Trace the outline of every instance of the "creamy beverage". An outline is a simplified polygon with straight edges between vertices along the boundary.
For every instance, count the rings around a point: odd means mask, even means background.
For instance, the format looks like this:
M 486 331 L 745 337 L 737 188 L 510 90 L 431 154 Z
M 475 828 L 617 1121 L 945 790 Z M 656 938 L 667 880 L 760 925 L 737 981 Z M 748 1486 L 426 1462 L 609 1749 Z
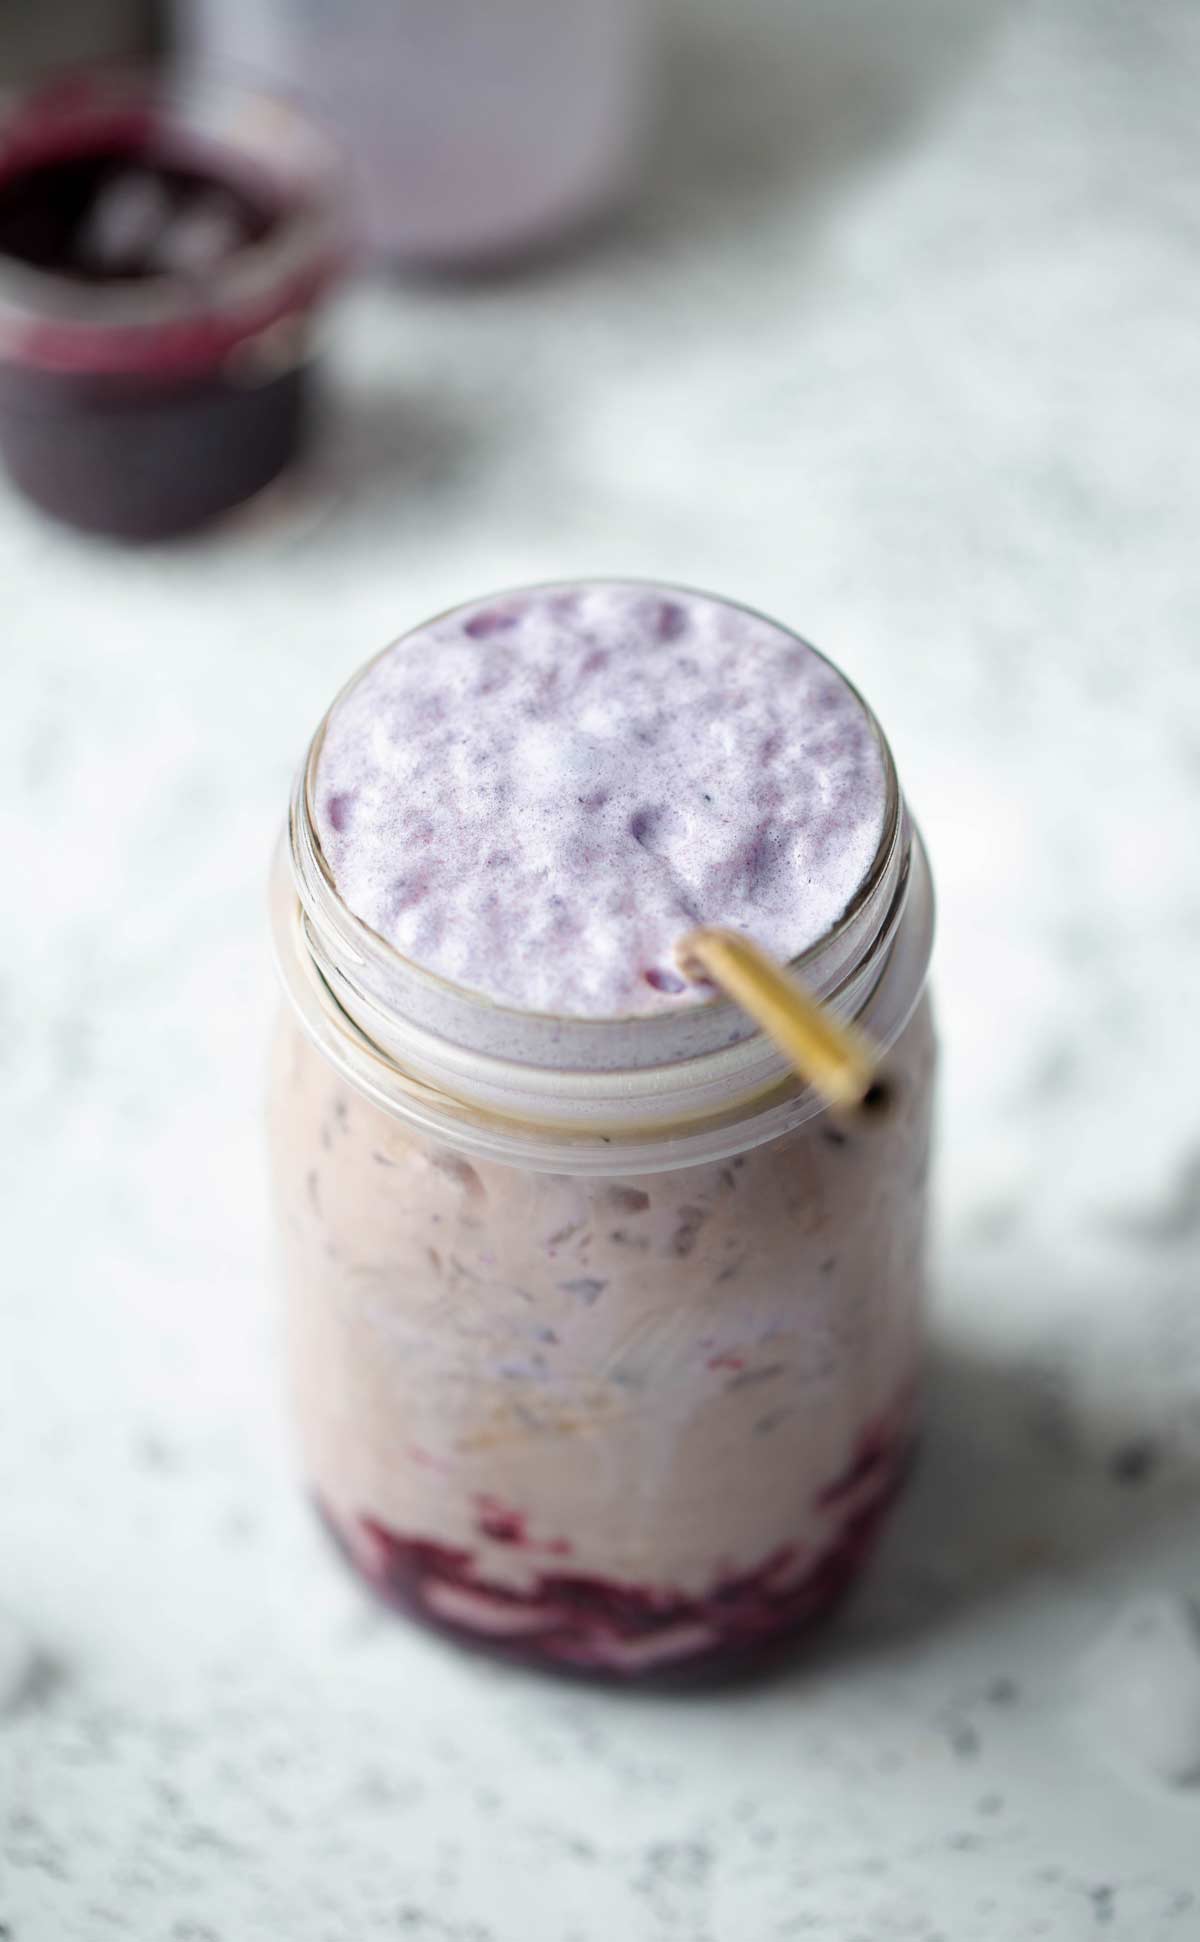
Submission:
M 293 1003 L 277 1041 L 272 1088 L 273 1157 L 286 1272 L 292 1385 L 309 1484 L 347 1555 L 387 1598 L 430 1625 L 531 1661 L 619 1677 L 688 1673 L 744 1663 L 822 1616 L 856 1574 L 902 1477 L 911 1441 L 921 1348 L 922 1253 L 934 1047 L 924 983 L 929 927 L 927 877 L 883 739 L 863 702 L 830 664 L 787 630 L 727 602 L 670 588 L 607 582 L 524 590 L 459 609 L 396 643 L 342 692 L 312 745 L 275 894 L 281 961 Z M 806 974 L 817 991 L 886 1046 L 887 1108 L 877 1116 L 842 1118 L 821 1108 L 733 1007 L 680 976 L 673 946 L 697 922 L 740 928 Z

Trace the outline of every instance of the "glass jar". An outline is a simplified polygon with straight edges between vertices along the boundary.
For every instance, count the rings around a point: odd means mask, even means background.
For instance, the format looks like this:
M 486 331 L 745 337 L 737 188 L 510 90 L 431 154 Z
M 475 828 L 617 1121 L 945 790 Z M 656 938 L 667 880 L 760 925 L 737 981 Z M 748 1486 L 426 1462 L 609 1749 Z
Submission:
M 208 65 L 235 65 L 295 94 L 328 120 L 357 162 L 365 236 L 375 252 L 391 259 L 447 266 L 499 260 L 549 242 L 618 198 L 635 165 L 645 105 L 649 0 L 299 0 L 179 0 L 175 28 L 181 56 Z
M 274 1187 L 285 1269 L 291 1383 L 307 1479 L 345 1555 L 388 1601 L 453 1637 L 540 1665 L 621 1678 L 672 1678 L 742 1666 L 823 1617 L 857 1575 L 904 1476 L 912 1445 L 921 1356 L 923 1252 L 935 1044 L 925 983 L 932 938 L 931 878 L 882 736 L 890 801 L 877 856 L 849 910 L 795 965 L 816 996 L 867 1031 L 884 1052 L 882 1106 L 850 1117 L 829 1112 L 745 1017 L 723 999 L 628 1020 L 568 1018 L 505 1010 L 406 961 L 342 903 L 319 845 L 312 805 L 323 723 L 298 779 L 272 882 L 273 930 L 287 1001 L 274 1053 L 270 1113 Z
M 159 539 L 190 530 L 258 494 L 299 454 L 305 444 L 319 310 L 344 264 L 346 187 L 341 159 L 326 137 L 286 104 L 266 96 L 201 84 L 171 90 L 136 72 L 98 70 L 51 80 L 0 108 L 0 454 L 14 483 L 43 510 L 80 528 L 128 540 Z M 169 243 L 182 255 L 160 262 Z

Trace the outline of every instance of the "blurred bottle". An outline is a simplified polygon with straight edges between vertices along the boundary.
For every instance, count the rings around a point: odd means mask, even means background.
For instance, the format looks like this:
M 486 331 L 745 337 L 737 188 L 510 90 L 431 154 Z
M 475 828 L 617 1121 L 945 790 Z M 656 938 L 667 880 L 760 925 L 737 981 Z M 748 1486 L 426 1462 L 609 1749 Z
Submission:
M 176 45 L 183 58 L 248 70 L 265 82 L 294 93 L 329 123 L 352 155 L 360 178 L 363 234 L 374 253 L 395 260 L 451 267 L 502 261 L 551 241 L 618 201 L 636 167 L 647 89 L 651 0 L 176 0 Z

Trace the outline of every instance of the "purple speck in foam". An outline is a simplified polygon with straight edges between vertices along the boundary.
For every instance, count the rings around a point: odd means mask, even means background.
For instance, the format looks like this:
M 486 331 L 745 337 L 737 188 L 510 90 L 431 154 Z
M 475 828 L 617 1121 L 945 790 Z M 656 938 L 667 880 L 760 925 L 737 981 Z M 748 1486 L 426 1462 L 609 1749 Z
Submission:
M 354 799 L 354 791 L 346 791 L 330 793 L 326 800 L 326 816 L 333 830 L 339 834 L 345 831 Z
M 419 872 L 395 879 L 388 901 L 389 913 L 393 920 L 422 901 L 426 891 L 428 879 L 426 874 Z
M 655 625 L 656 635 L 659 641 L 666 643 L 676 640 L 686 631 L 688 623 L 687 613 L 682 605 L 676 601 L 664 600 L 658 603 Z
M 676 973 L 665 968 L 651 967 L 644 972 L 645 982 L 658 992 L 670 995 L 679 995 L 687 989 L 687 982 Z
M 746 887 L 751 897 L 764 886 L 776 863 L 774 835 L 770 827 L 766 825 L 757 832 L 748 846 L 745 855 Z
M 463 632 L 471 638 L 477 640 L 489 638 L 499 633 L 509 631 L 517 626 L 519 617 L 515 612 L 497 608 L 481 610 L 463 623 Z
M 655 827 L 661 816 L 661 811 L 656 808 L 644 806 L 635 811 L 629 822 L 630 834 L 639 846 L 645 847 L 652 836 Z

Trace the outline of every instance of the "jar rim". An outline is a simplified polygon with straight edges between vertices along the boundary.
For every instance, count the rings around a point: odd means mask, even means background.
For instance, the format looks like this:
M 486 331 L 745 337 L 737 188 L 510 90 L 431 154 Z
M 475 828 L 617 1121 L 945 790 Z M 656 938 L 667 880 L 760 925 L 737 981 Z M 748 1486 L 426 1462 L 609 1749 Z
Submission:
M 251 177 L 278 197 L 273 220 L 264 236 L 237 249 L 202 281 L 165 274 L 130 283 L 88 283 L 0 252 L 0 360 L 67 375 L 142 375 L 209 366 L 247 340 L 314 305 L 349 265 L 351 249 L 347 242 L 348 164 L 333 136 L 283 95 L 201 72 L 177 79 L 134 67 L 117 66 L 60 73 L 0 102 L 0 185 L 47 162 L 88 155 L 123 142 L 160 148 L 165 157 L 211 165 L 215 181 L 245 186 Z
M 319 838 L 315 808 L 315 778 L 329 721 L 350 692 L 397 646 L 476 602 L 455 604 L 390 641 L 350 676 L 334 697 L 313 734 L 294 784 L 288 824 L 293 871 L 300 899 L 316 931 L 318 956 L 337 970 L 340 960 L 368 973 L 368 983 L 354 980 L 360 990 L 401 992 L 419 1022 L 430 1023 L 438 1009 L 453 1025 L 446 1033 L 478 1052 L 490 1049 L 484 1041 L 499 1031 L 511 1046 L 529 1046 L 531 1063 L 575 1070 L 670 1064 L 695 1053 L 711 1052 L 755 1035 L 755 1026 L 721 994 L 693 1000 L 676 1010 L 607 1016 L 549 1013 L 500 1003 L 409 958 L 352 912 L 339 893 Z M 633 588 L 717 601 L 792 637 L 835 673 L 859 707 L 880 749 L 886 788 L 883 824 L 875 856 L 845 909 L 823 935 L 788 962 L 819 998 L 836 1003 L 847 964 L 878 939 L 907 865 L 911 831 L 890 746 L 869 704 L 841 669 L 801 635 L 746 603 L 673 582 L 628 576 L 588 576 L 588 586 Z M 480 598 L 498 604 L 519 594 L 565 591 L 580 582 L 552 580 L 508 588 Z
M 278 844 L 272 873 L 271 902 L 274 953 L 285 996 L 301 1029 L 347 1083 L 394 1117 L 447 1146 L 533 1171 L 602 1175 L 667 1171 L 704 1161 L 718 1161 L 777 1138 L 827 1110 L 825 1101 L 796 1077 L 760 1033 L 735 1049 L 741 1059 L 729 1060 L 702 1100 L 703 1086 L 676 1088 L 674 1118 L 667 1111 L 640 1124 L 622 1123 L 612 1112 L 628 1102 L 618 1073 L 613 1075 L 610 1097 L 599 1101 L 599 1112 L 570 1123 L 500 1111 L 467 1090 L 451 1091 L 379 1045 L 341 1002 L 313 953 L 305 909 L 293 881 L 286 832 Z M 911 824 L 911 865 L 879 975 L 855 1017 L 883 1055 L 895 1044 L 922 999 L 933 942 L 935 911 L 932 881 L 920 832 Z M 724 1056 L 719 1052 L 689 1063 L 711 1079 Z M 713 1091 L 725 1096 L 713 1107 Z

